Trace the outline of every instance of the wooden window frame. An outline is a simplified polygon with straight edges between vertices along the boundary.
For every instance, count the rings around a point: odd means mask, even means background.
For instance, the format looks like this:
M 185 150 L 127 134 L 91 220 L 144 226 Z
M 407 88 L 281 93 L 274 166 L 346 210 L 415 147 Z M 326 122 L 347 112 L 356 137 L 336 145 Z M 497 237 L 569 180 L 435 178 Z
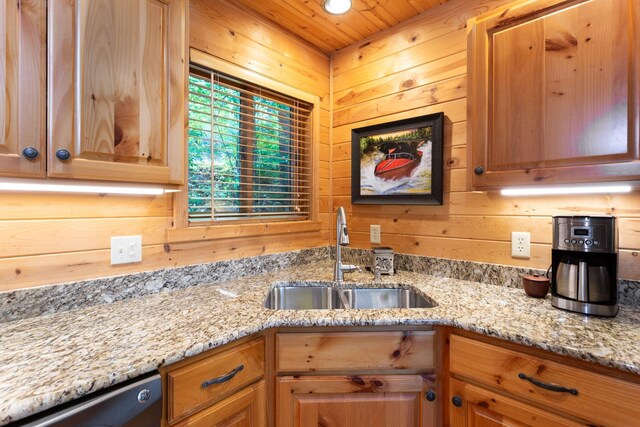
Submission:
M 169 243 L 208 240 L 224 239 L 231 238 L 319 231 L 321 226 L 318 216 L 319 205 L 318 198 L 318 168 L 316 163 L 319 158 L 320 113 L 320 101 L 319 97 L 289 86 L 270 78 L 195 49 L 191 48 L 189 52 L 190 56 L 190 63 L 218 71 L 304 101 L 312 105 L 311 161 L 309 218 L 307 220 L 285 221 L 262 219 L 249 219 L 245 221 L 240 220 L 229 223 L 213 223 L 209 222 L 202 224 L 189 222 L 188 209 L 188 181 L 187 177 L 188 169 L 188 139 L 187 124 L 185 123 L 184 153 L 185 171 L 184 185 L 180 187 L 180 191 L 174 194 L 174 228 L 167 230 L 167 239 Z M 188 85 L 185 85 L 185 100 L 188 100 Z

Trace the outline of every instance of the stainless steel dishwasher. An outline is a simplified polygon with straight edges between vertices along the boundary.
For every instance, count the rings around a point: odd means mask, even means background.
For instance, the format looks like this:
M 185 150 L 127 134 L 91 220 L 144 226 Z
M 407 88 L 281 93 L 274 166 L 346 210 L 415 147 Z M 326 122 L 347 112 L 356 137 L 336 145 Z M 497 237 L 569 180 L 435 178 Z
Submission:
M 162 397 L 161 376 L 157 374 L 110 388 L 93 397 L 88 396 L 80 401 L 67 404 L 60 409 L 54 408 L 51 412 L 16 423 L 16 427 L 160 427 L 162 412 Z

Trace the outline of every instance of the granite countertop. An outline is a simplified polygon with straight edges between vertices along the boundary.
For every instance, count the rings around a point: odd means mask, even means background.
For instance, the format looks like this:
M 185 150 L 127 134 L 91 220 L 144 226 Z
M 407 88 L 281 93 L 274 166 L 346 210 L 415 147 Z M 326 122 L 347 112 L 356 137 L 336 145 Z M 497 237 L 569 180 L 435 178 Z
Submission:
M 382 286 L 410 285 L 438 303 L 434 308 L 421 309 L 272 311 L 262 307 L 269 287 L 277 283 L 296 281 L 331 281 L 332 263 L 320 262 L 214 284 L 196 286 L 120 301 L 0 324 L 0 426 L 16 420 L 196 354 L 270 327 L 289 326 L 388 325 L 449 325 L 570 356 L 640 375 L 640 309 L 622 306 L 618 317 L 611 319 L 589 317 L 553 309 L 548 299 L 540 300 L 526 297 L 522 290 L 402 271 L 393 276 L 383 276 Z M 347 274 L 347 286 L 371 285 L 372 276 L 368 273 Z

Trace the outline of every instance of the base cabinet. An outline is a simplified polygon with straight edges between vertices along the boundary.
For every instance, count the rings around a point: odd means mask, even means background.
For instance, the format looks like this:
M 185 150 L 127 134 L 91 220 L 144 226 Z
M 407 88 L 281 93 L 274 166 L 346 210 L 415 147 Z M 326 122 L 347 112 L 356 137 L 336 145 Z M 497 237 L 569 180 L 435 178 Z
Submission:
M 521 351 L 517 348 L 493 341 L 489 342 L 451 333 L 449 337 L 449 373 L 448 412 L 451 426 L 562 426 L 595 425 L 627 427 L 636 424 L 640 416 L 640 385 L 637 381 L 624 379 L 613 376 L 552 358 L 526 348 Z
M 435 385 L 426 376 L 416 375 L 382 375 L 380 376 L 330 376 L 282 377 L 277 379 L 276 394 L 277 427 L 312 427 L 320 426 L 343 427 L 384 427 L 388 426 L 401 427 L 435 426 L 436 405 L 427 400 L 427 394 Z
M 585 425 L 564 418 L 480 387 L 453 379 L 449 382 L 450 388 L 449 398 L 450 406 L 449 417 L 451 426 L 461 427 L 468 426 L 501 427 L 516 426 L 555 427 L 573 427 Z
M 246 388 L 215 405 L 207 409 L 176 424 L 174 427 L 265 427 L 266 423 L 266 389 L 264 381 L 258 383 Z
M 266 427 L 267 414 L 267 387 L 264 379 L 265 367 L 265 341 L 263 336 L 246 341 L 227 345 L 189 360 L 185 360 L 167 369 L 165 379 L 167 386 L 166 409 L 166 419 L 162 424 L 175 427 Z
M 438 422 L 439 392 L 437 380 L 436 332 L 432 330 L 397 330 L 353 331 L 328 330 L 308 332 L 277 332 L 275 339 L 275 392 L 275 427 L 388 427 L 409 427 L 436 426 Z

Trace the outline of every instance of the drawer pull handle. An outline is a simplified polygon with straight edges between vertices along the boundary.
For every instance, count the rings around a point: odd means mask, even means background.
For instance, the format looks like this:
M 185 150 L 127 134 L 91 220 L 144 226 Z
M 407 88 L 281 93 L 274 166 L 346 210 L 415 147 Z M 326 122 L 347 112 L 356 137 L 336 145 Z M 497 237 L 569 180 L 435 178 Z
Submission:
M 573 388 L 568 388 L 561 386 L 550 384 L 545 383 L 528 376 L 523 373 L 519 373 L 518 376 L 521 379 L 528 381 L 534 385 L 550 391 L 557 392 L 564 392 L 569 393 L 573 395 L 578 395 L 578 390 Z
M 230 372 L 229 373 L 219 377 L 204 381 L 201 386 L 205 388 L 211 385 L 223 383 L 232 379 L 236 374 L 244 369 L 244 365 L 240 365 L 234 369 Z

